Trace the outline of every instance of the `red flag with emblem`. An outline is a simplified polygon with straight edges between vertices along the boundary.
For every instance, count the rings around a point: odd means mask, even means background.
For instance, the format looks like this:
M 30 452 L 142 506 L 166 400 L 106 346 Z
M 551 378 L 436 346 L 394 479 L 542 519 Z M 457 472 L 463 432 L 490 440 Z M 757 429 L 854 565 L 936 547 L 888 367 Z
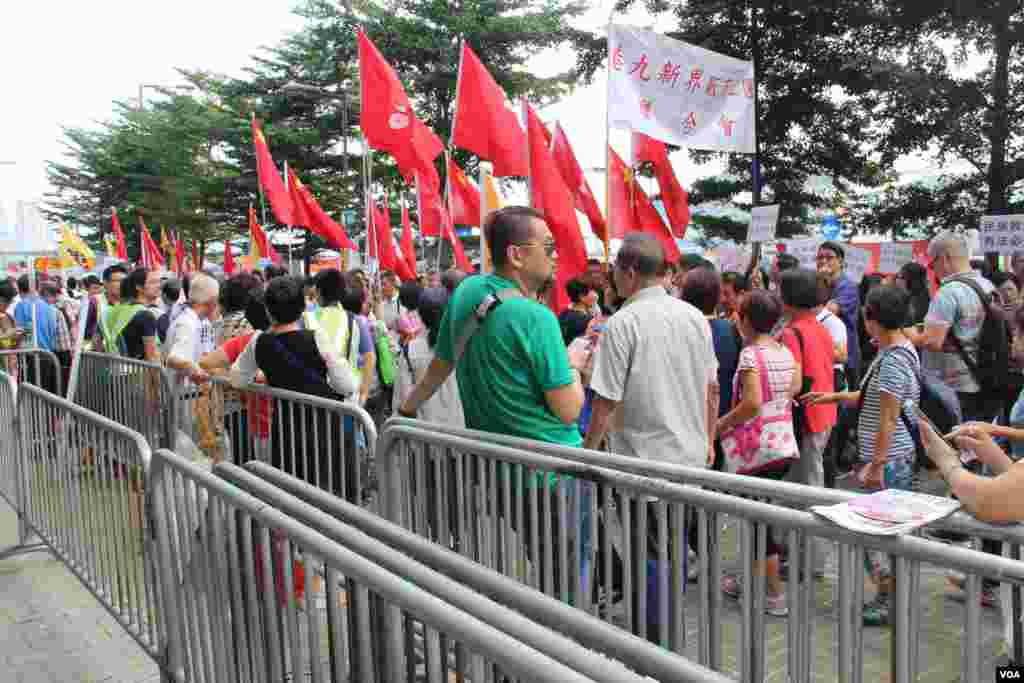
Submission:
M 585 214 L 595 235 L 603 241 L 606 241 L 607 224 L 566 135 L 560 124 L 556 124 L 551 145 L 552 156 L 574 200 L 576 209 Z
M 322 208 L 313 196 L 310 190 L 298 178 L 293 170 L 289 167 L 289 188 L 295 208 L 294 215 L 294 225 L 305 227 L 321 237 L 335 249 L 344 249 L 357 250 L 357 246 L 349 237 L 343 227 L 334 221 Z
M 455 112 L 453 117 L 451 142 L 456 147 L 473 152 L 478 156 L 492 162 L 494 176 L 526 176 L 529 170 L 525 135 L 517 117 L 506 105 L 506 95 L 470 47 L 463 41 L 457 87 Z
M 396 247 L 390 223 L 389 210 L 385 199 L 385 204 L 381 206 L 375 202 L 373 208 L 374 229 L 377 246 L 377 252 L 381 269 L 393 272 L 403 281 L 415 279 L 414 275 L 410 272 L 409 267 L 404 258 L 399 253 Z
M 417 261 L 414 242 L 414 238 L 408 208 L 403 200 L 402 211 L 402 234 L 400 242 L 400 251 L 405 260 L 413 280 L 416 276 Z
M 360 30 L 357 34 L 361 84 L 360 126 L 369 145 L 375 149 L 389 153 L 395 160 L 404 177 L 411 180 L 418 171 L 423 180 L 439 189 L 440 181 L 433 161 L 443 150 L 443 144 L 435 134 L 417 118 L 400 80 L 373 42 Z
M 144 268 L 149 269 L 153 269 L 164 266 L 164 260 L 159 247 L 153 239 L 147 227 L 141 214 L 139 214 L 138 219 L 140 230 L 140 240 L 141 244 L 140 255 L 140 259 Z
M 128 261 L 128 256 L 125 236 L 118 219 L 117 209 L 114 209 L 112 213 L 112 229 L 116 238 L 116 255 L 118 259 Z
M 454 159 L 448 156 L 447 161 L 447 171 L 449 175 L 448 189 L 451 194 L 450 202 L 451 206 L 451 216 L 454 224 L 459 225 L 477 226 L 480 222 L 481 210 L 481 203 L 479 190 L 470 181 Z
M 636 163 L 651 162 L 660 188 L 662 202 L 671 225 L 673 234 L 677 237 L 683 238 L 691 218 L 688 193 L 680 185 L 671 164 L 665 143 L 640 133 L 633 132 L 633 146 Z
M 257 167 L 258 178 L 277 220 L 282 224 L 288 225 L 292 224 L 292 201 L 281 176 L 278 172 L 270 152 L 264 134 L 254 116 L 251 123 Z
M 662 218 L 636 179 L 632 169 L 626 166 L 614 150 L 609 147 L 610 170 L 613 180 L 610 184 L 609 204 L 610 208 L 610 224 L 612 228 L 612 237 L 620 238 L 627 232 L 640 231 L 650 233 L 656 237 L 662 245 L 665 257 L 668 262 L 673 263 L 679 259 L 680 253 L 674 237 Z

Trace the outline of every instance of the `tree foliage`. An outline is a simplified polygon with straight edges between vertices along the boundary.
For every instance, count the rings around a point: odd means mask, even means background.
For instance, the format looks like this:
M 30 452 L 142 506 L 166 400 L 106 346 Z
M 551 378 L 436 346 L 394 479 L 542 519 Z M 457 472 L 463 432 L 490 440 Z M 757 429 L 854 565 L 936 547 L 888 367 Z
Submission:
M 544 78 L 529 73 L 524 63 L 539 51 L 586 38 L 568 23 L 584 9 L 583 3 L 548 0 L 401 0 L 394 2 L 360 2 L 349 8 L 327 0 L 303 0 L 295 11 L 307 20 L 302 30 L 254 56 L 241 77 L 225 77 L 203 71 L 181 71 L 192 90 L 189 94 L 166 93 L 168 100 L 149 103 L 145 111 L 136 111 L 124 103 L 115 103 L 115 119 L 94 128 L 65 130 L 69 161 L 50 163 L 49 176 L 55 190 L 48 203 L 52 217 L 106 230 L 112 206 L 127 212 L 142 211 L 150 225 L 163 223 L 197 239 L 209 241 L 245 232 L 247 207 L 259 199 L 250 125 L 251 116 L 261 120 L 275 160 L 288 162 L 331 214 L 363 207 L 364 177 L 359 136 L 359 74 L 355 33 L 361 26 L 401 77 L 418 114 L 444 141 L 449 137 L 456 88 L 460 37 L 470 44 L 511 98 L 527 95 L 543 103 L 564 94 L 574 81 L 571 71 Z M 373 191 L 396 197 L 407 190 L 388 156 L 373 153 Z M 358 237 L 363 226 L 355 225 L 349 231 Z

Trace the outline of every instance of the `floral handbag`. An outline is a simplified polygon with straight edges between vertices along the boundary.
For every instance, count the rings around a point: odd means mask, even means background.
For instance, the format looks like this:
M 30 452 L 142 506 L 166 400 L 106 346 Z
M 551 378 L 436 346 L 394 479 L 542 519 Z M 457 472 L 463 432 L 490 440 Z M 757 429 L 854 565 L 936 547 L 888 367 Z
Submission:
M 799 451 L 793 430 L 791 401 L 788 395 L 779 397 L 772 395 L 761 348 L 753 347 L 756 359 L 761 386 L 762 406 L 757 416 L 724 432 L 721 436 L 721 444 L 728 470 L 736 474 L 750 475 L 788 461 L 799 458 Z M 740 402 L 739 372 L 734 379 L 733 408 Z

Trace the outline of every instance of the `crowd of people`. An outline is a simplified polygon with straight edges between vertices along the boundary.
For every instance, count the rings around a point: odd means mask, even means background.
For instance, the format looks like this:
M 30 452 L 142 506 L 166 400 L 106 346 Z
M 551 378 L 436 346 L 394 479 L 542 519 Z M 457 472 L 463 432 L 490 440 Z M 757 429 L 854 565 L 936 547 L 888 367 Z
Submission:
M 857 284 L 846 275 L 844 245 L 824 241 L 810 270 L 786 252 L 762 259 L 748 273 L 718 272 L 712 263 L 691 254 L 670 265 L 656 239 L 645 233 L 627 234 L 612 265 L 593 260 L 584 274 L 563 284 L 572 304 L 558 315 L 543 303 L 554 281 L 558 250 L 543 216 L 531 208 L 512 206 L 491 213 L 483 229 L 494 271 L 472 276 L 452 270 L 400 284 L 394 274 L 329 269 L 303 280 L 274 267 L 221 280 L 205 273 L 161 281 L 158 273 L 116 265 L 79 282 L 41 281 L 36 292 L 28 276 L 0 283 L 0 346 L 39 345 L 69 364 L 79 320 L 84 324 L 86 347 L 170 368 L 182 393 L 199 390 L 214 375 L 225 375 L 239 390 L 252 382 L 363 406 L 380 423 L 392 413 L 433 422 L 667 462 L 819 487 L 914 489 L 929 476 L 945 478 L 966 507 L 983 519 L 1003 521 L 1024 517 L 1013 501 L 1024 429 L 1024 333 L 1020 292 L 1024 254 L 1012 259 L 1013 272 L 990 272 L 985 262 L 973 262 L 963 236 L 947 231 L 930 240 L 927 265 L 909 262 L 894 276 L 867 275 Z M 772 615 L 786 615 L 787 548 L 769 531 L 761 572 L 767 580 L 766 610 Z M 335 473 L 321 484 L 341 489 L 340 468 L 328 465 L 337 454 L 322 448 L 298 458 L 298 445 L 279 438 L 265 457 L 302 475 L 304 467 Z M 949 440 L 924 425 L 914 411 L 937 386 L 950 390 L 963 423 Z M 887 624 L 893 573 L 886 556 L 870 552 L 866 569 L 879 590 L 862 608 L 865 625 Z M 300 420 L 299 414 L 268 417 L 266 406 L 244 401 L 248 423 L 244 433 L 266 443 L 272 420 Z M 1000 356 L 989 348 L 1002 320 L 1009 370 L 990 367 Z M 720 586 L 727 596 L 740 597 L 742 580 L 728 574 Z M 813 571 L 824 576 L 826 548 L 813 547 Z M 331 437 L 347 449 L 358 446 L 347 427 Z M 951 443 L 978 455 L 965 467 Z M 995 605 L 994 585 L 984 585 L 982 604 Z

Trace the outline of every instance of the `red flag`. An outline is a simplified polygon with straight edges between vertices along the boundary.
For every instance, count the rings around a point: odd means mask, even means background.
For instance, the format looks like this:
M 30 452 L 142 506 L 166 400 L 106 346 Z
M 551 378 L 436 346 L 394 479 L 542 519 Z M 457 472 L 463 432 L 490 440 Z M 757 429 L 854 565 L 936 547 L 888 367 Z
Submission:
M 292 200 L 276 167 L 267 145 L 266 140 L 255 118 L 252 118 L 252 129 L 259 181 L 271 205 L 274 215 L 280 223 L 287 225 L 292 224 Z
M 494 176 L 526 176 L 529 172 L 525 135 L 516 115 L 506 107 L 506 95 L 469 46 L 463 41 L 456 96 L 456 106 L 452 126 L 452 145 L 470 151 L 493 163 Z
M 357 37 L 362 88 L 360 120 L 360 126 L 369 145 L 375 149 L 389 153 L 394 157 L 404 177 L 411 179 L 418 171 L 425 181 L 432 183 L 435 188 L 439 188 L 440 182 L 433 160 L 443 151 L 443 144 L 437 136 L 417 118 L 400 80 L 374 44 L 363 32 L 359 30 Z
M 585 214 L 595 235 L 603 241 L 607 239 L 607 225 L 587 180 L 568 140 L 563 129 L 560 125 L 556 125 L 551 148 L 553 158 L 567 187 L 572 195 L 577 209 Z
M 613 237 L 622 237 L 626 232 L 640 231 L 650 233 L 656 237 L 662 245 L 666 260 L 672 264 L 679 259 L 680 253 L 674 237 L 644 191 L 639 185 L 631 168 L 627 167 L 613 149 L 609 148 L 609 157 L 613 181 L 610 185 L 610 214 Z
M 180 276 L 187 271 L 186 264 L 186 256 L 184 244 L 180 237 L 175 237 L 175 264 L 178 275 Z
M 373 211 L 374 229 L 380 266 L 382 270 L 388 270 L 396 274 L 403 281 L 415 279 L 403 257 L 397 251 L 390 223 L 389 211 L 386 202 L 383 207 L 374 202 Z
M 451 195 L 450 204 L 453 224 L 475 226 L 480 224 L 481 211 L 480 192 L 471 182 L 453 158 L 447 156 L 448 188 Z
M 633 180 L 633 169 L 627 166 L 613 149 L 609 146 L 609 193 L 608 204 L 609 208 L 608 223 L 610 229 L 608 237 L 621 239 L 627 232 L 639 231 L 632 194 Z
M 230 276 L 235 272 L 236 268 L 231 243 L 226 240 L 224 251 L 223 268 L 224 274 Z
M 670 163 L 666 144 L 643 134 L 634 132 L 633 137 L 634 142 L 633 146 L 635 158 L 638 163 L 648 162 L 652 163 L 661 193 L 661 198 L 674 235 L 683 239 L 691 217 L 689 206 L 688 194 L 681 186 Z
M 417 208 L 419 227 L 423 237 L 439 237 L 442 233 L 444 205 L 438 189 L 423 181 L 418 173 L 415 178 L 417 197 Z
M 124 233 L 120 225 L 116 209 L 114 209 L 112 213 L 112 229 L 116 237 L 116 255 L 118 259 L 126 261 L 128 260 L 128 256 L 125 237 Z
M 303 185 L 293 170 L 289 168 L 289 188 L 295 209 L 293 213 L 294 224 L 307 228 L 327 241 L 333 248 L 357 250 L 357 246 L 349 237 L 343 227 L 330 218 L 315 199 L 308 187 Z
M 250 234 L 253 247 L 253 251 L 259 251 L 258 258 L 264 258 L 268 259 L 275 265 L 281 264 L 281 258 L 272 245 L 261 225 L 257 222 L 255 209 L 250 207 L 249 213 L 250 229 Z M 253 267 L 257 267 L 254 262 Z
M 400 242 L 400 250 L 411 273 L 413 280 L 416 276 L 417 259 L 416 256 L 413 233 L 408 209 L 403 200 L 402 213 L 402 234 Z
M 202 270 L 202 263 L 199 252 L 199 245 L 194 239 L 191 244 L 192 258 L 192 268 L 196 271 Z
M 552 157 L 550 149 L 544 144 L 543 125 L 531 107 L 523 100 L 526 112 L 530 166 L 530 187 L 533 206 L 542 212 L 555 241 L 558 253 L 558 274 L 568 279 L 585 271 L 587 267 L 587 252 L 579 227 L 572 195 L 565 183 Z M 561 311 L 568 303 L 566 292 L 557 288 L 554 294 L 558 303 L 557 311 Z
M 158 246 L 151 236 L 147 227 L 141 214 L 139 214 L 138 218 L 140 229 L 140 237 L 141 245 L 140 254 L 142 266 L 147 269 L 153 269 L 164 266 L 164 259 Z
M 473 267 L 465 253 L 462 243 L 456 233 L 448 211 L 443 211 L 442 218 L 443 220 L 442 229 L 444 236 L 451 244 L 453 248 L 455 264 L 458 269 L 468 274 L 473 272 Z

